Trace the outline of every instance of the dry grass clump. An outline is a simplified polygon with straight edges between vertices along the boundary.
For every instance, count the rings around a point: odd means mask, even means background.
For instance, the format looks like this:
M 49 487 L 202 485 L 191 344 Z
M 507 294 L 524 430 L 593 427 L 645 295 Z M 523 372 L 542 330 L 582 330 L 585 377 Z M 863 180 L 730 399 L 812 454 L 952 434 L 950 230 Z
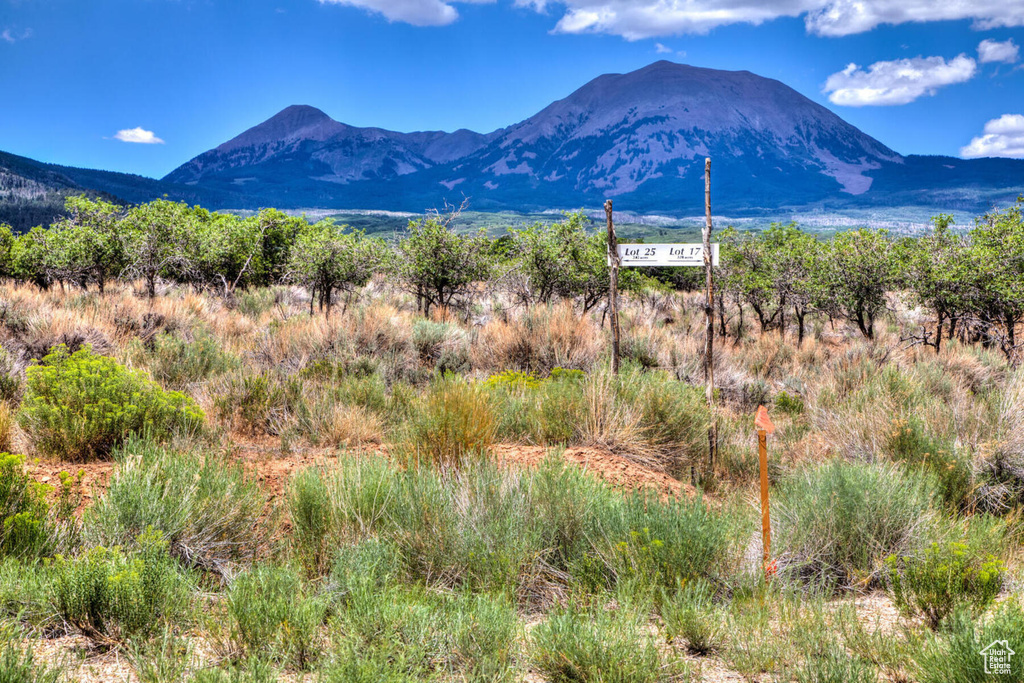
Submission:
M 511 321 L 492 320 L 481 329 L 471 353 L 474 367 L 497 371 L 514 369 L 546 375 L 555 367 L 589 370 L 603 351 L 602 333 L 590 316 L 577 315 L 570 302 L 563 302 L 550 306 L 540 306 L 530 309 Z
M 628 454 L 635 460 L 649 464 L 657 464 L 658 454 L 648 443 L 641 425 L 641 414 L 635 407 L 618 400 L 617 380 L 610 372 L 604 371 L 590 376 L 583 389 L 585 411 L 579 427 L 582 443 L 587 445 L 604 447 L 614 452 Z
M 414 462 L 424 461 L 443 466 L 457 466 L 471 459 L 486 459 L 495 437 L 495 417 L 487 396 L 480 386 L 453 375 L 446 375 L 438 380 L 431 386 L 418 409 L 410 418 L 406 442 L 403 446 L 404 458 Z
M 337 404 L 332 407 L 323 422 L 321 436 L 323 442 L 345 448 L 359 447 L 374 444 L 379 444 L 383 441 L 384 427 L 381 418 L 376 414 L 361 406 L 353 405 Z
M 0 452 L 11 452 L 15 450 L 13 446 L 14 442 L 14 437 L 17 426 L 16 413 L 7 401 L 0 401 Z

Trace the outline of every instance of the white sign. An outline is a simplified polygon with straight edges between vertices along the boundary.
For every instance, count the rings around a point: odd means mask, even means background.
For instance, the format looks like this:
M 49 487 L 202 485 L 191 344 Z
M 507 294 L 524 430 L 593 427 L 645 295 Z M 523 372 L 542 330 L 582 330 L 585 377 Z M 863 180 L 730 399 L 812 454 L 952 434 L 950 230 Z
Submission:
M 686 266 L 704 267 L 704 259 L 703 244 L 618 244 L 618 253 L 621 267 Z M 711 246 L 713 266 L 719 266 L 719 244 L 714 242 Z

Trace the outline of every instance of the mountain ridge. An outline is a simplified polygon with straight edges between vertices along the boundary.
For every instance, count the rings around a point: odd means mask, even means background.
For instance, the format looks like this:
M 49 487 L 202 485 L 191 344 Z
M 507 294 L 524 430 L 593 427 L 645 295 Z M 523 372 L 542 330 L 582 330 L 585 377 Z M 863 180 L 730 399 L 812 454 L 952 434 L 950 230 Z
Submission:
M 682 215 L 703 210 L 703 159 L 713 158 L 714 208 L 742 216 L 803 207 L 820 210 L 910 205 L 981 212 L 1024 191 L 1024 160 L 999 159 L 973 160 L 900 154 L 783 83 L 745 71 L 723 71 L 661 61 L 625 74 L 602 74 L 528 118 L 486 134 L 469 130 L 401 132 L 344 124 L 311 105 L 293 105 L 179 166 L 160 180 L 42 164 L 75 185 L 103 192 L 131 202 L 162 196 L 201 203 L 211 209 L 302 208 L 420 211 L 469 198 L 473 209 L 529 211 L 599 205 L 609 196 L 633 212 Z

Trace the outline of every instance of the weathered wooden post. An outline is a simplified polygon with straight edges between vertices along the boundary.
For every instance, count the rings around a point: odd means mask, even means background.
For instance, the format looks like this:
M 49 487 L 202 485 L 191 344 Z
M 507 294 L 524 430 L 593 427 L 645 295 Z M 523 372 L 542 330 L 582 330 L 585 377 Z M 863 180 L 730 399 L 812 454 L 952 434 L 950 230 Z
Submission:
M 706 399 L 710 413 L 710 422 L 708 430 L 708 477 L 713 476 L 717 453 L 717 412 L 715 403 L 713 358 L 714 338 L 714 297 L 713 264 L 711 241 L 712 226 L 710 173 L 711 159 L 706 157 L 705 166 L 705 205 L 706 221 L 703 233 L 703 257 L 706 277 L 705 308 L 706 321 L 705 334 L 704 365 L 706 385 Z
M 610 320 L 612 329 L 613 341 L 612 370 L 614 374 L 618 374 L 620 362 L 620 331 L 618 313 L 618 301 L 617 282 L 620 263 L 618 252 L 618 245 L 613 223 L 613 216 L 612 201 L 607 199 L 604 205 L 607 221 L 607 231 L 608 255 L 610 270 L 609 297 Z
M 770 551 L 771 539 L 771 533 L 769 507 L 769 487 L 767 461 L 767 435 L 773 432 L 775 428 L 769 417 L 767 410 L 764 406 L 759 406 L 756 416 L 755 422 L 758 438 L 762 519 L 763 555 L 763 563 L 766 572 L 771 573 L 771 555 Z

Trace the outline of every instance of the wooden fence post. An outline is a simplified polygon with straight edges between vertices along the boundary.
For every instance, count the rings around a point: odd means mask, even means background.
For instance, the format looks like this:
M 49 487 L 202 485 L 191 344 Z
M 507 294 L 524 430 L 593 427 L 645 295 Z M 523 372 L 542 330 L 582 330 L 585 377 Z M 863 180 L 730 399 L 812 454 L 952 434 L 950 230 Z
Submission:
M 612 372 L 617 375 L 619 371 L 620 359 L 620 333 L 618 311 L 618 294 L 617 290 L 618 272 L 620 264 L 619 260 L 617 239 L 614 228 L 612 214 L 612 200 L 606 200 L 604 205 L 607 221 L 607 232 L 608 254 L 610 269 L 609 298 L 610 319 L 613 337 Z
M 710 173 L 711 159 L 706 157 L 705 166 L 705 205 L 706 221 L 703 233 L 703 253 L 706 283 L 705 310 L 706 319 L 705 334 L 704 365 L 706 385 L 706 399 L 710 413 L 710 422 L 708 430 L 708 477 L 713 476 L 717 453 L 717 412 L 715 403 L 713 358 L 714 340 L 714 294 L 713 265 L 711 241 L 712 226 Z

